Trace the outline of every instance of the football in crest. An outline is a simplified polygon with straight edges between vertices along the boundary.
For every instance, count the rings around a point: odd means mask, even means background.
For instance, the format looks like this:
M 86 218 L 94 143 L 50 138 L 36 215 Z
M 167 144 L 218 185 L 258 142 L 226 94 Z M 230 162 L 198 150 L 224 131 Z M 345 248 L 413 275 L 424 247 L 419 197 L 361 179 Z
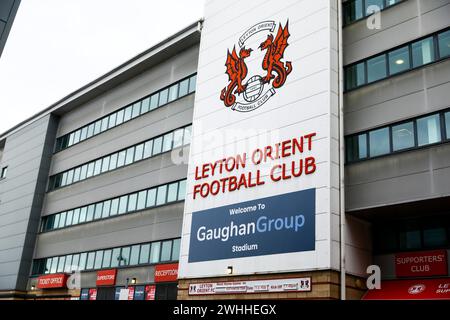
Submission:
M 261 76 L 257 75 L 256 75 L 252 77 L 246 82 L 246 88 L 243 95 L 244 95 L 244 99 L 248 102 L 253 102 L 257 100 L 261 95 L 264 87 L 263 81 Z

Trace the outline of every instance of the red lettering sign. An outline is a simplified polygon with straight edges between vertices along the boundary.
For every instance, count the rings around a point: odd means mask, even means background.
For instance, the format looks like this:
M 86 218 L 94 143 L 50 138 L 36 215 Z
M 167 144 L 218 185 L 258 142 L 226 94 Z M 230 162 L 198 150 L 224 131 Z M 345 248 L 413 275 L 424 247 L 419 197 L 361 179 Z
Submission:
M 51 274 L 53 275 L 48 275 L 40 276 L 38 279 L 37 288 L 41 289 L 58 288 L 65 288 L 67 284 L 68 275 L 66 274 Z
M 111 285 L 115 285 L 116 279 L 117 269 L 109 269 L 111 270 L 106 270 L 98 271 L 97 274 L 96 285 L 99 286 Z
M 448 274 L 447 261 L 447 250 L 432 250 L 434 251 L 429 251 L 406 253 L 399 253 L 395 255 L 395 260 L 396 276 L 401 277 L 444 276 Z
M 177 281 L 178 277 L 178 263 L 174 264 L 157 265 L 155 269 L 155 282 L 172 282 Z
M 145 300 L 155 300 L 156 285 L 147 285 L 145 288 L 145 294 L 146 292 Z

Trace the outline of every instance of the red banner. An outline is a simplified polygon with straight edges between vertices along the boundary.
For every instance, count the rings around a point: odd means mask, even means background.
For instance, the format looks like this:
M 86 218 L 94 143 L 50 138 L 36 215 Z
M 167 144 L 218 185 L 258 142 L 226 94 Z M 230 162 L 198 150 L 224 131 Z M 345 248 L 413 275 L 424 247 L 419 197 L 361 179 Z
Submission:
M 97 296 L 97 289 L 93 288 L 94 289 L 89 289 L 89 300 L 96 300 Z
M 145 295 L 145 300 L 155 300 L 156 285 L 148 285 L 145 287 L 146 297 Z
M 66 283 L 69 276 L 70 275 L 64 274 L 51 274 L 53 275 L 48 275 L 40 276 L 38 279 L 37 288 L 41 289 L 56 288 L 65 288 L 67 284 Z
M 395 265 L 397 277 L 412 277 L 435 276 L 444 276 L 448 274 L 447 261 L 447 250 L 433 250 L 431 251 L 405 253 L 399 253 L 395 255 Z
M 157 265 L 155 269 L 155 282 L 173 282 L 177 281 L 178 277 L 178 263 L 174 264 L 171 264 Z
M 133 287 L 128 287 L 129 292 L 128 293 L 128 300 L 134 300 L 134 294 L 135 288 Z
M 111 285 L 115 285 L 116 279 L 117 269 L 109 269 L 111 270 L 106 270 L 98 271 L 97 274 L 96 285 L 99 286 Z

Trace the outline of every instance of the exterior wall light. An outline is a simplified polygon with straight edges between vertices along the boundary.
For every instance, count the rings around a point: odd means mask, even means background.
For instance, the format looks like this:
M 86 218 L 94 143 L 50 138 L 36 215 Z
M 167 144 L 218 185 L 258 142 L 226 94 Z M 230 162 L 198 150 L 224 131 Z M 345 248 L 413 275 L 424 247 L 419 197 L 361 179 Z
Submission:
M 233 267 L 232 266 L 228 266 L 227 269 L 227 274 L 229 275 L 233 274 Z
M 137 281 L 136 278 L 132 278 L 131 280 L 131 284 L 136 284 Z

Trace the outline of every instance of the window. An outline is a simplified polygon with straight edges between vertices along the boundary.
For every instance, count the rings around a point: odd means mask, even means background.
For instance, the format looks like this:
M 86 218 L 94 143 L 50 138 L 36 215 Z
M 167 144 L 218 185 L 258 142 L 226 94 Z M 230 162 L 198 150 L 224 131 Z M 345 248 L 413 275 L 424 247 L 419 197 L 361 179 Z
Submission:
M 100 250 L 96 252 L 95 262 L 94 267 L 94 269 L 101 269 L 103 258 L 103 250 Z
M 165 241 L 162 243 L 161 256 L 161 261 L 170 261 L 171 259 L 171 253 L 172 241 Z
M 125 165 L 128 165 L 132 163 L 134 158 L 134 154 L 135 148 L 133 147 L 126 149 Z
M 109 117 L 105 117 L 107 118 L 103 118 L 101 121 L 101 132 L 103 132 L 107 130 L 108 128 Z
M 155 155 L 161 153 L 162 147 L 162 137 L 157 137 L 159 138 L 154 139 L 153 144 L 153 150 L 152 155 Z
M 131 265 L 137 265 L 139 263 L 139 259 L 140 245 L 135 245 L 131 247 L 130 264 Z
M 363 10 L 363 0 L 357 0 L 353 1 L 348 1 L 343 4 L 344 6 L 344 20 L 345 24 L 348 24 L 352 22 L 360 19 L 364 17 Z
M 86 266 L 86 270 L 88 270 L 93 269 L 95 260 L 95 252 L 89 252 L 87 258 Z
M 66 215 L 66 212 L 64 212 L 60 214 L 59 226 L 57 227 L 62 228 L 65 226 Z
M 124 121 L 124 113 L 125 113 L 123 109 L 117 112 L 116 125 L 119 125 L 123 123 Z
M 134 104 L 132 108 L 132 118 L 134 118 L 140 115 L 141 103 L 142 102 L 138 102 Z
M 87 255 L 87 253 L 81 253 L 80 255 L 79 270 L 81 271 L 86 269 Z
M 372 157 L 388 154 L 390 151 L 390 149 L 389 128 L 384 128 L 372 131 L 369 133 L 370 155 Z
M 442 33 L 438 35 L 439 53 L 440 58 L 444 58 L 450 56 L 450 30 L 447 31 Z
M 156 243 L 152 243 L 151 247 L 150 262 L 151 263 L 157 263 L 161 260 L 159 260 L 160 251 L 160 247 L 161 243 L 159 242 L 154 242 Z
M 109 156 L 104 158 L 102 164 L 101 173 L 107 172 L 109 169 L 110 158 Z
M 371 59 L 367 61 L 367 73 L 368 83 L 370 83 L 381 79 L 386 77 L 387 76 L 386 67 L 386 55 L 382 55 Z
M 159 95 L 158 93 L 154 94 L 153 94 L 150 99 L 150 110 L 153 110 L 157 108 L 158 107 Z
M 172 149 L 173 136 L 173 132 L 167 133 L 169 134 L 164 135 L 163 143 L 162 152 L 166 152 Z
M 346 72 L 345 79 L 346 83 L 345 84 L 347 90 L 355 88 L 364 84 L 365 84 L 365 65 L 364 63 L 360 63 L 346 68 Z
M 73 215 L 73 210 L 71 210 L 67 212 L 67 215 L 66 226 L 68 226 L 72 225 Z
M 81 129 L 80 137 L 80 141 L 82 141 L 86 139 L 87 137 L 87 127 L 85 127 Z
M 94 134 L 94 124 L 92 124 L 88 126 L 87 138 L 89 138 L 93 136 Z
M 87 207 L 83 207 L 82 209 L 81 207 L 80 214 L 80 223 L 84 223 L 86 221 L 87 211 Z
M 434 48 L 433 37 L 429 37 L 429 38 L 416 42 L 412 44 L 412 51 L 413 67 L 417 67 L 430 63 L 434 61 L 434 55 L 435 57 Z
M 128 212 L 131 212 L 136 210 L 137 202 L 137 194 L 135 193 L 136 194 L 132 194 L 129 196 L 128 207 Z
M 361 135 L 357 135 L 350 137 L 348 137 L 346 142 L 347 144 L 346 148 L 347 152 L 347 161 L 354 161 L 366 158 L 367 156 L 367 135 L 365 134 L 359 134 Z
M 168 189 L 167 202 L 172 202 L 177 200 L 178 182 L 177 182 L 169 185 Z
M 100 267 L 105 268 L 109 268 L 111 263 L 112 250 L 105 250 L 104 252 L 102 266 Z
M 167 185 L 161 185 L 163 186 L 159 186 L 157 190 L 157 198 L 156 205 L 161 205 L 165 203 L 166 201 L 166 197 Z
M 189 93 L 191 93 L 195 91 L 196 89 L 196 82 L 197 76 L 195 75 L 191 77 L 189 83 Z
M 127 208 L 128 196 L 124 196 L 120 197 L 120 200 L 118 214 L 124 214 L 126 212 Z
M 150 105 L 150 98 L 147 98 L 142 101 L 141 112 L 143 114 L 149 111 Z
M 179 259 L 180 251 L 180 247 L 181 239 L 175 239 L 177 240 L 173 240 L 172 256 L 171 260 L 174 261 L 178 261 Z
M 117 166 L 118 168 L 124 166 L 125 163 L 126 151 L 122 151 L 118 153 L 118 157 Z
M 145 141 L 144 147 L 144 151 L 143 158 L 147 158 L 151 156 L 152 154 L 153 140 L 151 140 L 146 142 Z
M 101 166 L 102 160 L 100 159 L 96 161 L 95 160 L 94 171 L 94 176 L 100 174 L 101 170 Z
M 180 97 L 184 96 L 188 94 L 189 86 L 189 79 L 187 79 L 180 82 L 179 91 L 179 95 Z
M 380 10 L 383 10 L 384 8 L 384 0 L 365 0 L 366 4 L 366 14 L 370 14 L 374 12 L 373 11 L 369 11 L 370 7 L 375 6 Z
M 59 258 L 57 269 L 57 272 L 63 272 L 65 267 L 65 261 L 66 257 L 64 256 L 60 257 Z
M 166 89 L 162 91 L 159 94 L 159 101 L 158 105 L 161 106 L 167 104 L 168 100 L 168 89 Z
M 80 137 L 80 132 L 81 134 L 80 130 L 77 130 L 74 135 L 74 139 L 73 144 L 75 144 L 79 143 Z
M 136 148 L 134 160 L 135 162 L 143 159 L 144 144 L 139 144 L 141 145 L 136 146 Z
M 176 148 L 182 146 L 183 142 L 183 134 L 184 130 L 183 129 L 179 129 L 174 132 L 173 141 L 173 148 Z
M 442 247 L 446 245 L 447 243 L 446 231 L 445 227 L 437 227 L 439 226 L 432 228 L 427 228 L 423 230 L 423 236 L 424 246 L 427 247 L 431 248 Z
M 446 112 L 448 113 L 445 113 L 445 120 L 446 134 L 446 138 L 449 139 L 450 139 L 450 112 Z
M 121 257 L 120 254 L 121 249 L 119 248 L 115 248 L 114 250 L 113 248 L 111 262 L 111 267 L 117 267 L 119 265 L 120 257 Z
M 94 135 L 96 135 L 100 133 L 101 131 L 101 122 L 102 124 L 101 120 L 99 120 L 95 122 L 94 127 Z
M 146 206 L 146 201 L 147 191 L 142 191 L 138 193 L 138 198 L 136 210 L 141 210 L 145 208 Z
M 124 122 L 126 122 L 130 120 L 132 115 L 132 106 L 127 107 L 124 111 Z
M 155 206 L 156 202 L 156 188 L 154 188 L 148 191 L 146 206 L 146 207 L 150 207 Z
M 110 172 L 112 170 L 115 170 L 117 168 L 117 164 L 118 154 L 116 153 L 112 155 L 111 155 L 110 159 L 109 168 Z
M 108 217 L 110 212 L 111 203 L 110 199 L 109 201 L 105 201 L 103 204 L 102 216 L 100 217 L 103 219 Z
M 191 143 L 191 136 L 192 126 L 189 126 L 184 129 L 184 139 L 183 144 L 186 145 Z
M 129 265 L 130 255 L 130 247 L 123 247 L 121 251 L 121 255 L 120 266 L 125 266 Z
M 414 147 L 415 145 L 414 130 L 414 126 L 413 122 L 407 122 L 409 123 L 400 124 L 392 127 L 392 129 L 393 151 L 397 151 Z
M 94 163 L 89 163 L 87 169 L 87 170 L 86 178 L 88 178 L 92 176 L 93 176 L 94 172 Z
M 411 68 L 410 65 L 409 51 L 409 47 L 405 45 L 405 47 L 389 52 L 388 57 L 389 55 L 389 65 L 390 75 L 391 75 L 405 71 Z
M 80 255 L 78 254 L 74 254 L 73 256 L 72 263 L 72 267 L 70 271 L 75 271 L 79 270 L 79 263 Z
M 8 167 L 6 166 L 7 167 L 3 167 L 1 171 L 1 174 L 0 179 L 2 179 L 6 178 L 6 174 L 7 174 Z
M 400 233 L 399 243 L 400 249 L 401 250 L 419 249 L 421 245 L 421 241 L 420 230 L 414 230 L 410 231 L 405 231 Z
M 117 114 L 115 113 L 113 114 L 111 114 L 109 118 L 108 129 L 110 129 L 116 126 Z
M 101 204 L 97 204 L 95 207 L 95 211 L 91 209 L 95 206 L 94 205 L 88 207 L 86 218 L 86 222 L 89 222 L 93 220 L 94 218 L 94 211 L 96 216 L 98 215 L 98 212 L 96 211 L 99 211 L 101 215 L 101 205 L 103 204 L 99 203 Z M 96 219 L 98 219 L 97 216 Z
M 74 210 L 73 220 L 73 224 L 75 225 L 79 223 L 80 213 L 80 209 L 78 208 Z
M 87 171 L 88 165 L 84 165 L 81 167 L 80 176 L 80 180 L 85 180 L 87 176 Z
M 145 244 L 141 246 L 139 261 L 139 264 L 146 264 L 149 262 L 150 252 L 150 244 Z
M 184 180 L 179 182 L 178 196 L 178 200 L 180 200 L 185 199 L 186 191 L 186 180 Z
M 170 102 L 176 100 L 178 97 L 178 84 L 174 84 L 176 85 L 172 85 L 169 89 L 169 96 L 168 101 Z
M 436 114 L 422 118 L 417 120 L 418 144 L 420 146 L 436 143 L 441 141 L 441 137 L 440 120 L 439 114 Z
M 75 183 L 79 181 L 80 179 L 81 168 L 79 167 L 75 169 L 74 172 L 73 183 Z

